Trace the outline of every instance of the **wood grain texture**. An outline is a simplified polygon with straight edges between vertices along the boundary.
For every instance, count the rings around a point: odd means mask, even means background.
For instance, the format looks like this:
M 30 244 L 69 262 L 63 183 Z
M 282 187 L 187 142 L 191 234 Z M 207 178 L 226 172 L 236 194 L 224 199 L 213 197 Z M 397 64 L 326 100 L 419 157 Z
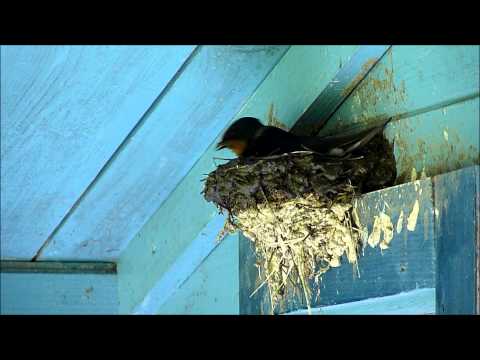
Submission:
M 349 303 L 321 307 L 312 309 L 312 315 L 431 315 L 435 314 L 435 288 L 425 288 L 401 293 L 394 295 L 357 301 Z M 307 310 L 299 310 L 289 313 L 284 315 L 307 315 Z
M 226 150 L 216 152 L 215 145 L 222 134 L 220 130 L 208 148 L 168 197 L 162 205 L 134 237 L 119 259 L 119 283 L 122 312 L 129 312 L 142 301 L 155 284 L 166 274 L 175 262 L 186 250 L 206 225 L 217 216 L 218 211 L 211 203 L 207 203 L 200 194 L 204 184 L 200 180 L 222 162 L 214 157 L 229 158 L 233 155 Z M 317 46 L 295 46 L 290 48 L 255 91 L 238 113 L 225 120 L 224 128 L 232 121 L 242 116 L 255 116 L 266 122 L 270 104 L 275 104 L 275 114 L 282 122 L 287 127 L 294 123 L 315 99 L 318 94 L 334 75 L 338 69 L 339 59 L 345 61 L 356 50 L 356 46 L 323 47 Z M 237 266 L 239 258 L 229 257 L 232 267 Z M 152 248 L 156 248 L 156 254 L 152 253 Z
M 480 102 L 478 97 L 470 100 L 396 121 L 388 124 L 384 135 L 394 143 L 394 152 L 396 160 L 398 179 L 400 183 L 411 180 L 412 171 L 417 172 L 417 178 L 424 176 L 428 177 L 452 171 L 480 163 L 480 124 L 478 120 L 480 116 Z
M 258 52 L 255 47 L 202 46 L 196 52 L 182 72 L 161 99 L 150 112 L 140 128 L 128 140 L 126 144 L 71 215 L 67 222 L 61 227 L 39 260 L 54 260 L 60 258 L 84 260 L 91 259 L 106 261 L 116 260 L 124 248 L 167 198 L 224 126 L 234 115 L 285 52 L 286 47 L 264 47 Z
M 298 135 L 312 136 L 317 134 L 320 129 L 325 125 L 330 117 L 341 104 L 364 78 L 367 74 L 376 64 L 391 46 L 373 45 L 371 46 L 359 46 L 356 52 L 350 58 L 347 62 L 343 63 L 335 76 L 319 95 L 309 108 L 293 126 L 291 132 Z
M 478 277 L 479 231 L 479 209 L 477 205 L 480 197 L 479 176 L 479 166 L 474 166 L 462 170 L 437 176 L 433 178 L 435 193 L 435 206 L 438 211 L 435 227 L 438 234 L 437 245 L 437 308 L 439 314 L 478 314 Z
M 192 51 L 192 46 L 1 46 L 1 163 L 1 223 L 1 259 L 31 259 L 40 247 L 156 98 Z
M 322 130 L 322 134 L 341 132 L 348 128 L 360 128 L 391 116 L 395 118 L 386 128 L 387 139 L 395 143 L 395 152 L 400 183 L 410 180 L 410 173 L 414 167 L 419 174 L 423 171 L 426 176 L 432 176 L 480 163 L 479 152 L 479 96 L 480 92 L 479 73 L 479 46 L 393 46 L 375 66 L 339 108 Z M 451 135 L 447 137 L 443 135 L 445 129 Z
M 118 314 L 118 297 L 117 276 L 112 274 L 68 274 L 16 273 L 0 273 L 0 314 L 27 315 L 59 315 Z
M 328 133 L 359 126 L 363 126 L 389 116 L 397 116 L 408 117 L 417 113 L 434 110 L 479 94 L 480 83 L 479 76 L 479 46 L 392 46 L 341 106 L 321 132 Z

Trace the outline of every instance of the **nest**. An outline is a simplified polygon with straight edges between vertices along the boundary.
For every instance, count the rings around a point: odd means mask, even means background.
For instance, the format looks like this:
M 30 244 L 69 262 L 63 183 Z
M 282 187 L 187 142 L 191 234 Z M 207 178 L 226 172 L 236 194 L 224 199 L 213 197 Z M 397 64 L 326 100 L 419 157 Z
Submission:
M 252 295 L 267 284 L 273 313 L 276 305 L 288 294 L 286 290 L 300 287 L 309 309 L 311 304 L 312 291 L 309 284 L 312 279 L 317 283 L 323 274 L 332 267 L 340 266 L 342 255 L 355 267 L 357 263 L 357 256 L 365 235 L 363 228 L 352 211 L 355 198 L 363 192 L 390 185 L 395 177 L 393 151 L 381 134 L 364 149 L 363 153 L 342 159 L 328 157 L 308 151 L 304 151 L 262 158 L 236 159 L 219 166 L 206 179 L 203 193 L 206 200 L 215 203 L 220 211 L 227 210 L 228 218 L 225 229 L 229 232 L 242 231 L 254 244 L 262 282 Z

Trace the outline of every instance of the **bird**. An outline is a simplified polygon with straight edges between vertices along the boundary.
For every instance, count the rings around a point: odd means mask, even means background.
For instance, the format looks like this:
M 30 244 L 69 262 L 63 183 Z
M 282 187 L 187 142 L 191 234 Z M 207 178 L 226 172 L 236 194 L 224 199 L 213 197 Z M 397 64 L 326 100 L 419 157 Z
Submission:
M 298 151 L 311 151 L 332 157 L 344 157 L 360 149 L 382 131 L 391 118 L 388 119 L 380 125 L 352 134 L 347 135 L 319 136 L 299 136 L 279 128 L 271 126 L 263 125 L 260 120 L 254 117 L 242 117 L 232 123 L 224 133 L 220 141 L 217 145 L 217 150 L 227 148 L 234 152 L 239 158 L 256 157 L 265 157 Z

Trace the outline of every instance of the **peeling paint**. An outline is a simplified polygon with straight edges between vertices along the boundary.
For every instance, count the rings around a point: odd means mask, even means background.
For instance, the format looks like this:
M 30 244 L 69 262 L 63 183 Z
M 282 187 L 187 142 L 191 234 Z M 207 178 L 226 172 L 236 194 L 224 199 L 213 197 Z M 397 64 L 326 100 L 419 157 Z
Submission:
M 419 202 L 417 198 L 412 209 L 408 218 L 407 225 L 407 229 L 412 232 L 415 231 L 417 221 L 419 210 Z
M 389 244 L 393 238 L 393 225 L 391 220 L 389 216 L 382 212 L 377 216 L 375 216 L 374 221 L 372 233 L 368 236 L 368 244 L 372 247 L 376 247 L 379 243 L 381 249 L 387 249 L 389 246 Z M 381 243 L 380 241 L 381 237 L 383 232 L 383 237 Z

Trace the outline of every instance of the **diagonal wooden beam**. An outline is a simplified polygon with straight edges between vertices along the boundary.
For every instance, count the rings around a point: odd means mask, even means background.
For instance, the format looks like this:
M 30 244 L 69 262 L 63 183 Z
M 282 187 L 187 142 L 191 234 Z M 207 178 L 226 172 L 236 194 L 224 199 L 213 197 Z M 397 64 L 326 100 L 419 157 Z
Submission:
M 343 64 L 335 76 L 317 97 L 317 98 L 295 124 L 291 130 L 292 133 L 299 135 L 316 135 L 337 109 L 361 82 L 369 72 L 385 54 L 391 46 L 383 45 L 360 46 L 346 64 Z

